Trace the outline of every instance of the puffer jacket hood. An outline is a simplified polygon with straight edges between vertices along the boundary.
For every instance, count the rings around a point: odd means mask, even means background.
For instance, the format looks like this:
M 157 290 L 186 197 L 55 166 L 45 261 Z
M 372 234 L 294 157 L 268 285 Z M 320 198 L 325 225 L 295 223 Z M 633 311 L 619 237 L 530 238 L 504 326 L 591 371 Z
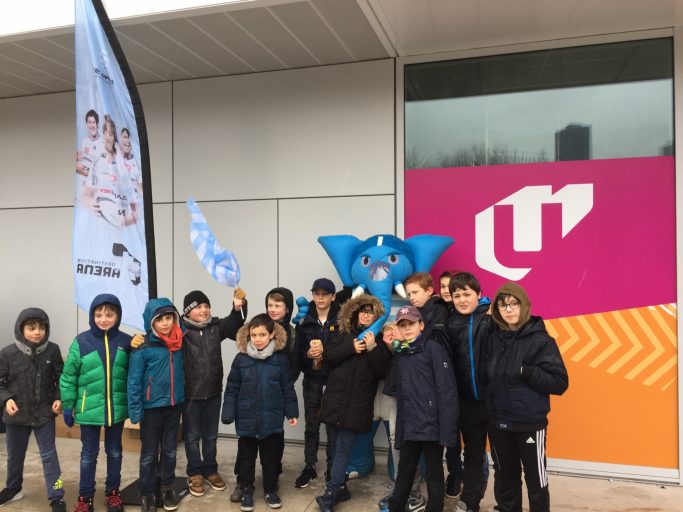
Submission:
M 39 308 L 27 308 L 20 312 L 15 323 L 15 338 L 17 342 L 17 347 L 21 349 L 21 351 L 30 355 L 31 351 L 36 351 L 40 352 L 46 345 L 48 341 L 50 332 L 49 318 L 46 312 Z M 44 338 L 37 344 L 32 343 L 27 341 L 23 334 L 23 324 L 30 319 L 38 319 L 44 322 L 46 326 L 46 332 Z
M 499 301 L 502 301 L 502 296 L 506 295 L 510 295 L 516 298 L 520 304 L 520 316 L 517 330 L 521 329 L 530 319 L 531 303 L 524 289 L 518 283 L 509 282 L 500 287 L 496 293 L 493 301 L 492 316 L 495 322 L 504 330 L 511 330 L 503 318 L 498 307 Z
M 273 293 L 279 293 L 284 297 L 287 310 L 285 317 L 278 323 L 289 325 L 293 313 L 294 303 L 293 293 L 288 288 L 282 287 L 277 287 L 270 290 L 266 296 L 264 302 L 267 311 L 268 296 Z
M 149 301 L 145 307 L 143 314 L 144 327 L 147 334 L 153 334 L 152 322 L 154 318 L 164 311 L 172 311 L 176 317 L 176 323 L 180 325 L 180 316 L 177 310 L 169 298 L 156 298 Z
M 240 353 L 247 353 L 247 346 L 249 339 L 249 330 L 248 325 L 245 325 L 239 329 L 236 338 L 236 347 Z M 279 351 L 284 349 L 286 345 L 286 333 L 283 327 L 276 322 L 275 321 L 274 326 L 275 351 Z
M 338 323 L 340 331 L 346 333 L 350 333 L 356 330 L 357 326 L 352 324 L 357 321 L 357 312 L 362 308 L 368 305 L 372 306 L 375 313 L 376 320 L 384 315 L 384 307 L 380 300 L 374 296 L 366 294 L 361 295 L 348 301 L 342 306 L 338 316 Z
M 114 294 L 98 294 L 93 300 L 90 306 L 89 315 L 89 324 L 93 335 L 100 338 L 104 338 L 104 331 L 97 326 L 94 320 L 94 315 L 95 309 L 105 303 L 112 304 L 115 308 L 117 312 L 117 320 L 113 327 L 108 331 L 110 335 L 118 331 L 121 322 L 122 314 L 122 308 L 119 300 Z

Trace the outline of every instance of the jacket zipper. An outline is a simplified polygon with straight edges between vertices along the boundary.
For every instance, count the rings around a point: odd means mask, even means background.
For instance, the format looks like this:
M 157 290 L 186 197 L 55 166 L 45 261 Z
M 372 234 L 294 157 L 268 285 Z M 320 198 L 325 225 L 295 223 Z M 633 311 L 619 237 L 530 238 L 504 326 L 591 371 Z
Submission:
M 86 390 L 84 389 L 82 396 L 82 400 L 81 413 L 84 413 L 85 404 L 86 400 Z
M 479 400 L 478 390 L 477 388 L 475 376 L 475 366 L 473 348 L 473 323 L 474 315 L 470 313 L 469 323 L 468 336 L 469 346 L 469 350 L 471 369 L 471 376 L 474 394 L 476 400 Z
M 107 414 L 107 418 L 108 426 L 112 425 L 111 395 L 110 364 L 110 353 L 107 333 L 105 330 L 104 338 L 106 357 L 106 368 L 105 372 L 106 382 L 106 392 Z
M 174 406 L 174 375 L 173 358 L 172 360 L 173 353 L 172 353 L 169 348 L 170 368 L 170 374 L 171 380 L 170 385 L 171 397 L 171 406 Z
M 150 375 L 149 377 L 147 391 L 146 396 L 146 400 L 148 401 L 150 400 L 151 392 L 151 388 L 152 378 Z

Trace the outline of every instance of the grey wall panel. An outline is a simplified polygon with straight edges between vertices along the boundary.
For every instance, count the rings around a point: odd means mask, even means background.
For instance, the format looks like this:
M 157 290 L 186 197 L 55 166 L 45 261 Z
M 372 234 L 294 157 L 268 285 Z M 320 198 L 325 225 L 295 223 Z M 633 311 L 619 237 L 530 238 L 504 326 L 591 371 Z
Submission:
M 0 153 L 3 157 L 0 173 L 2 180 L 0 191 L 0 208 L 8 208 L 42 206 L 68 206 L 73 204 L 73 197 L 75 169 L 75 132 L 73 115 L 75 104 L 73 92 L 0 100 Z
M 394 141 L 393 62 L 387 60 L 342 65 L 181 82 L 174 84 L 175 201 L 183 201 L 190 193 L 200 200 L 309 197 L 341 195 L 394 194 Z
M 362 239 L 381 233 L 394 233 L 394 196 L 385 196 L 282 200 L 279 209 L 280 255 L 279 263 L 280 281 L 285 285 L 291 287 L 296 296 L 303 295 L 310 298 L 310 287 L 315 278 L 328 276 L 340 290 L 342 283 L 330 260 L 321 245 L 317 242 L 317 238 L 322 235 L 350 234 Z
M 14 342 L 14 324 L 20 310 L 29 307 L 39 307 L 45 310 L 50 318 L 50 339 L 59 344 L 64 358 L 76 331 L 76 307 L 74 303 L 74 288 L 71 270 L 72 207 L 57 208 L 0 210 L 0 237 L 3 241 L 3 263 L 0 267 L 0 281 L 2 288 L 0 295 L 0 332 L 2 336 L 0 347 Z
M 139 92 L 145 115 L 148 135 L 153 198 L 153 202 L 172 202 L 173 141 L 172 104 L 172 85 L 167 83 L 140 85 Z

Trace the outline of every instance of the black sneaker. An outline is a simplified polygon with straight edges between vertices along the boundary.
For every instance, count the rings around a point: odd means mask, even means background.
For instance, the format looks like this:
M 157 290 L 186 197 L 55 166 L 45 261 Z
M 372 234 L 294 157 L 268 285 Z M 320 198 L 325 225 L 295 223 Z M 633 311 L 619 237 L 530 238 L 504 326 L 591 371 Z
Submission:
M 336 496 L 335 501 L 335 503 L 347 501 L 351 499 L 351 494 L 346 484 L 343 484 L 339 489 Z
M 449 499 L 456 499 L 460 494 L 461 487 L 460 485 L 460 481 L 456 478 L 454 474 L 449 474 L 446 480 L 445 493 L 445 497 Z
M 172 488 L 166 488 L 163 492 L 163 506 L 164 510 L 168 511 L 172 511 L 178 509 L 178 499 L 175 492 Z
M 74 508 L 74 512 L 94 512 L 93 498 L 91 497 L 79 496 L 76 503 Z
M 118 490 L 105 491 L 105 504 L 107 512 L 124 512 L 124 508 L 122 500 L 120 494 Z
M 4 488 L 0 493 L 0 506 L 3 506 L 13 501 L 16 501 L 24 497 L 24 496 L 20 489 L 14 489 Z
M 66 505 L 64 501 L 60 499 L 58 500 L 51 500 L 50 505 L 52 512 L 66 512 Z
M 306 465 L 299 475 L 295 481 L 295 487 L 300 488 L 304 488 L 308 486 L 311 480 L 317 478 L 317 474 L 314 466 L 310 465 Z
M 282 504 L 282 502 L 280 498 L 277 493 L 273 492 L 270 492 L 265 494 L 265 500 L 267 504 L 270 508 L 275 509 L 281 508 Z
M 254 510 L 254 502 L 252 493 L 243 493 L 240 505 L 240 510 L 244 512 L 249 512 Z
M 150 495 L 148 496 L 143 496 L 142 499 L 141 512 L 156 512 L 156 495 Z

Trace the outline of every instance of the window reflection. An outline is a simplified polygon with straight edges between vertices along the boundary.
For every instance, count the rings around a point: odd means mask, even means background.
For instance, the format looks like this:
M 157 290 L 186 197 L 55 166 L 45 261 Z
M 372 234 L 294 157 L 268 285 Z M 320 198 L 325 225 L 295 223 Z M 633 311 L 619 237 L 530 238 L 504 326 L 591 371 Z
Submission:
M 673 154 L 673 84 L 670 65 L 670 41 L 655 40 L 657 53 L 641 51 L 650 60 L 647 64 L 648 79 L 625 81 L 622 74 L 620 82 L 591 84 L 591 72 L 572 64 L 582 78 L 582 85 L 559 87 L 555 79 L 553 88 L 487 94 L 429 98 L 429 94 L 423 94 L 423 100 L 408 91 L 405 106 L 405 169 L 468 166 L 649 156 Z M 447 64 L 451 65 L 451 73 L 456 74 L 463 65 L 463 60 L 439 64 L 439 73 L 426 73 L 418 68 L 413 74 L 409 66 L 405 72 L 413 90 L 436 91 L 436 86 L 420 85 L 420 79 L 447 79 Z M 623 56 L 625 68 L 631 70 L 631 78 L 645 75 L 638 72 L 637 52 L 612 52 Z M 612 45 L 581 48 L 584 59 L 590 48 L 598 48 L 603 55 Z M 513 58 L 520 64 L 520 56 L 498 56 L 494 58 L 497 67 L 506 58 Z M 651 41 L 628 43 L 631 48 L 655 43 Z M 534 73 L 524 79 L 526 86 L 532 88 Z M 534 62 L 540 62 L 536 53 L 526 54 Z M 477 59 L 479 69 L 486 63 L 486 59 Z M 650 62 L 654 57 L 662 61 L 659 66 Z M 456 96 L 461 89 L 454 87 L 450 92 Z M 576 77 L 567 79 L 568 83 L 577 84 Z M 604 81 L 604 73 L 592 83 Z M 444 96 L 442 87 L 434 96 Z M 554 57 L 564 50 L 552 50 Z M 656 74 L 669 76 L 653 78 Z

